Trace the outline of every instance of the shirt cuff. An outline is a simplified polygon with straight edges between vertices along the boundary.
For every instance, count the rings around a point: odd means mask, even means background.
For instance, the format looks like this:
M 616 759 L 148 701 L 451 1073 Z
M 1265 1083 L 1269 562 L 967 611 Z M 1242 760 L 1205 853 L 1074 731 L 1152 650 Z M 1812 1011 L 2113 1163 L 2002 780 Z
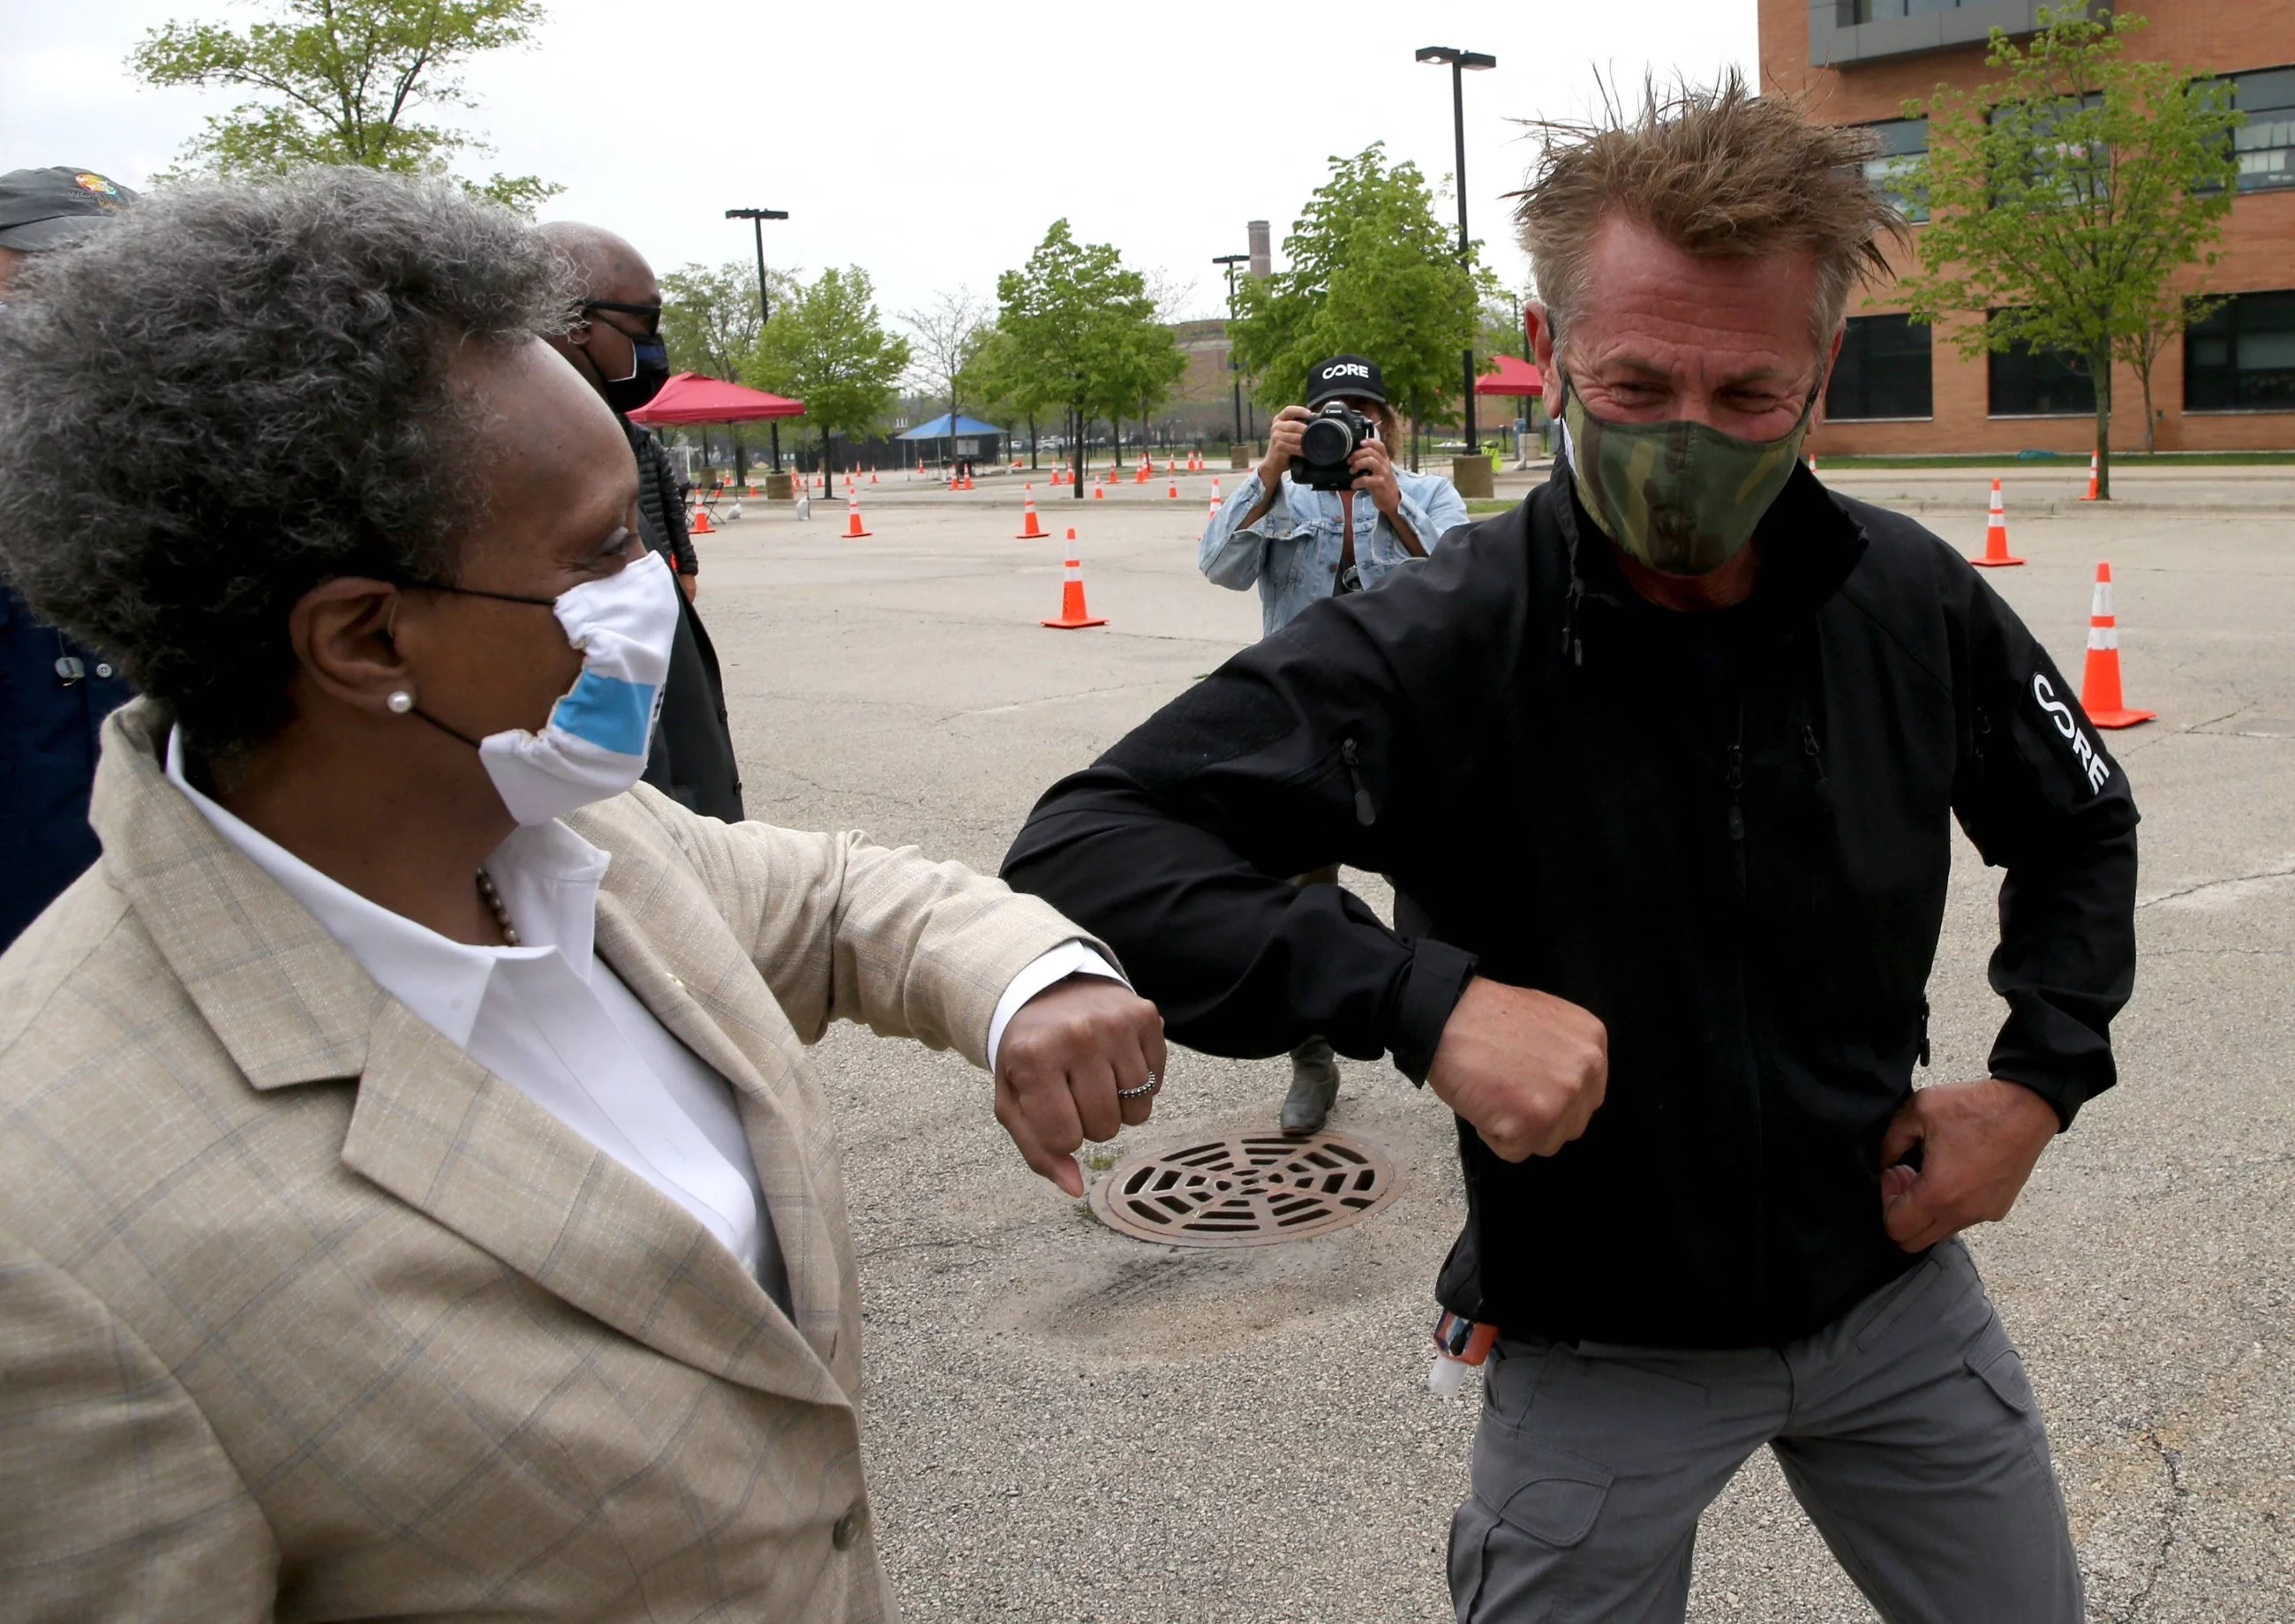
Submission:
M 994 1075 L 1001 1037 L 1011 1018 L 1035 995 L 1072 975 L 1091 975 L 1115 980 L 1130 988 L 1128 979 L 1082 940 L 1071 940 L 1039 956 L 1021 969 L 1006 988 L 993 1012 L 986 1048 L 989 1072 Z

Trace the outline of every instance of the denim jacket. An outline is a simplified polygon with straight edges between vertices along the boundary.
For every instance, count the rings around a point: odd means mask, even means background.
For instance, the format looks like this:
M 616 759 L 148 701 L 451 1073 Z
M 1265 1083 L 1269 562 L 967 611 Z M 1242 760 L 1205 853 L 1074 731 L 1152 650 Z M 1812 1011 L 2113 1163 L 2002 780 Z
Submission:
M 1266 489 L 1254 469 L 1228 498 L 1209 522 L 1199 541 L 1198 567 L 1213 583 L 1240 592 L 1257 582 L 1262 601 L 1263 633 L 1271 634 L 1315 600 L 1332 595 L 1344 542 L 1340 494 L 1298 486 L 1285 474 L 1268 510 L 1253 526 L 1239 523 Z M 1396 468 L 1401 515 L 1423 548 L 1431 553 L 1445 533 L 1470 522 L 1465 502 L 1447 477 Z M 1371 588 L 1412 556 L 1367 494 L 1356 494 L 1354 559 L 1362 588 Z

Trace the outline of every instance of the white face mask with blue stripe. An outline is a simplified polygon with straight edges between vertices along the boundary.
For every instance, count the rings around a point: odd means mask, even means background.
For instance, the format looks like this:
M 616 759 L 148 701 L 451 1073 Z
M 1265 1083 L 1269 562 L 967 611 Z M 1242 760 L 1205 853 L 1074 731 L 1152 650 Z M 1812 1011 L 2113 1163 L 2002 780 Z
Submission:
M 679 589 L 665 559 L 650 551 L 613 575 L 572 588 L 551 605 L 570 643 L 583 655 L 583 670 L 570 690 L 557 701 L 541 733 L 518 730 L 491 734 L 478 742 L 481 761 L 507 808 L 519 825 L 538 825 L 631 789 L 642 776 L 659 710 L 679 616 Z

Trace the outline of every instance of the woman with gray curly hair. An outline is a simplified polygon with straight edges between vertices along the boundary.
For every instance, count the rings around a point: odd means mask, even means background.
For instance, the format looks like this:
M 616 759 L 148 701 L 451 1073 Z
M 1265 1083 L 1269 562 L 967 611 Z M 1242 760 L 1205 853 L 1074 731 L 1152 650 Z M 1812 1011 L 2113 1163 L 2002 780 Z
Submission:
M 1078 1191 L 1073 1150 L 1146 1116 L 1164 1060 L 1158 1020 L 1050 907 L 914 851 L 699 817 L 639 784 L 675 618 L 675 586 L 633 536 L 634 468 L 610 412 L 536 335 L 568 314 L 562 269 L 531 227 L 441 185 L 317 170 L 277 185 L 182 188 L 23 275 L 0 331 L 0 555 L 37 609 L 121 664 L 144 696 L 107 723 L 92 813 L 104 854 L 0 959 L 0 1593 L 27 1618 L 749 1617 L 877 1620 L 889 1612 L 859 1463 L 859 1312 L 829 1111 L 801 1051 L 837 1016 L 961 1052 L 995 1073 L 996 1111 L 1034 1169 Z

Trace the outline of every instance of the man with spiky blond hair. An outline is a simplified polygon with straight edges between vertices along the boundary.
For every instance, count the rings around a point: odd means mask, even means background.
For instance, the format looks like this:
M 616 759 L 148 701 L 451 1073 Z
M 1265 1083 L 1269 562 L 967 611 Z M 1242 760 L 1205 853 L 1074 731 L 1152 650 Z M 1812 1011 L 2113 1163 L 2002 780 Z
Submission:
M 1477 1624 L 1673 1624 L 1684 1615 L 1699 1515 L 1754 1449 L 1765 1447 L 1851 1578 L 1890 1624 L 2078 1624 L 2082 1586 L 2033 1391 L 1958 1232 L 2005 1215 L 2049 1140 L 2115 1078 L 2108 1028 L 2133 987 L 2136 812 L 2126 782 L 2031 634 L 1956 552 L 1911 520 L 1827 491 L 1800 460 L 1857 282 L 1886 273 L 1881 241 L 1903 224 L 1859 171 L 1870 141 L 1729 80 L 1584 127 L 1553 127 L 1518 214 L 1539 284 L 1537 358 L 1559 393 L 1570 451 L 1547 486 L 1372 592 L 1316 605 L 1190 690 L 1040 804 L 1005 869 L 1110 943 L 1179 1040 L 1218 1054 L 1267 1055 L 1313 1032 L 1358 1058 L 1386 1053 L 1458 1114 L 1468 1216 L 1436 1287 L 1451 1313 L 1496 1328 L 1468 1498 L 1453 1520 L 1449 1572 L 1458 1618 Z M 2006 868 L 1990 981 L 2007 1010 L 1984 1078 L 1915 1089 L 1956 819 L 1985 861 Z M 1283 880 L 1334 861 L 1391 875 L 1429 918 L 1418 937 L 1399 937 L 1344 893 Z

